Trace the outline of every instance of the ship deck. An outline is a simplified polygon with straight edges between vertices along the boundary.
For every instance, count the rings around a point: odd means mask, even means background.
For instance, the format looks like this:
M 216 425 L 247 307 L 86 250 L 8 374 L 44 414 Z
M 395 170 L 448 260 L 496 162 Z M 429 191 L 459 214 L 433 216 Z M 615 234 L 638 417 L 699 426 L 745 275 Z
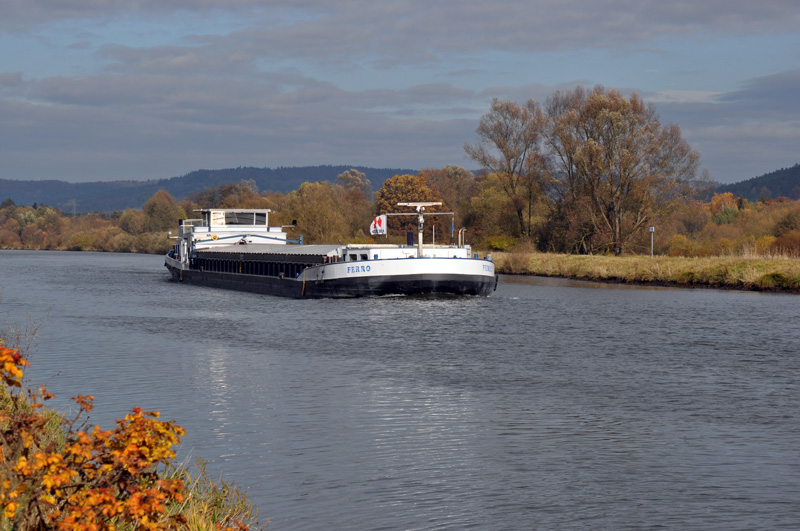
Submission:
M 243 245 L 234 244 L 230 245 L 216 246 L 197 250 L 198 257 L 227 259 L 236 258 L 247 260 L 285 261 L 311 263 L 324 263 L 325 259 L 338 255 L 338 251 L 343 246 L 330 244 L 322 245 L 296 245 L 274 244 L 249 244 Z

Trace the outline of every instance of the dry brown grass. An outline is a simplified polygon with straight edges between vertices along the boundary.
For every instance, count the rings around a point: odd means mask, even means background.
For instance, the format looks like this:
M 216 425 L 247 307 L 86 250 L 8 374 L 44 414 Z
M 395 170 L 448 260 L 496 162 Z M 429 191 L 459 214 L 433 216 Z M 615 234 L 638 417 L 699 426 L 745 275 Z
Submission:
M 656 256 L 651 262 L 650 256 L 626 256 L 620 257 L 555 254 L 533 252 L 513 253 L 493 253 L 500 273 L 513 274 L 526 274 L 610 282 L 658 284 L 668 285 L 796 292 L 800 294 L 800 259 L 788 258 L 703 257 L 695 258 Z

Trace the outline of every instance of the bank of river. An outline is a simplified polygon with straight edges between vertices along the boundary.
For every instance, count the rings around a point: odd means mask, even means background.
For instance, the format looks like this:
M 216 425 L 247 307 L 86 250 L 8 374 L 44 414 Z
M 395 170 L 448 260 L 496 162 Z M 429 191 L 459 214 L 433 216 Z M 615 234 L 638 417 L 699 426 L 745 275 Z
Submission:
M 652 259 L 648 256 L 626 256 L 622 257 L 555 254 L 551 253 L 494 253 L 499 273 L 512 274 L 524 274 L 594 281 L 659 285 L 671 285 L 683 287 L 701 287 L 764 291 L 775 291 L 800 293 L 800 259 L 782 258 L 769 259 L 759 258 L 717 257 L 693 258 L 657 256 Z

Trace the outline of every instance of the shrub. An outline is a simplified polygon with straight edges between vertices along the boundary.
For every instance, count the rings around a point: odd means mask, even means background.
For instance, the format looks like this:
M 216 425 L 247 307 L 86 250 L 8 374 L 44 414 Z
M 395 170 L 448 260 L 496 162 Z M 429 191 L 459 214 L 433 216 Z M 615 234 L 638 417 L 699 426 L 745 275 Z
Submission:
M 141 234 L 147 231 L 148 225 L 148 217 L 142 212 L 131 209 L 126 209 L 119 218 L 119 227 L 128 234 L 135 235 Z
M 512 248 L 517 241 L 512 237 L 507 235 L 496 235 L 494 236 L 487 236 L 485 239 L 485 245 L 490 249 L 494 251 L 506 251 Z
M 796 230 L 784 234 L 774 239 L 770 247 L 777 253 L 794 257 L 800 256 L 800 230 Z
M 759 256 L 765 255 L 769 253 L 776 238 L 770 235 L 764 235 L 757 239 L 755 243 L 755 253 Z
M 773 234 L 779 237 L 786 234 L 800 229 L 800 209 L 796 210 L 791 210 L 782 216 L 776 224 L 773 230 Z
M 133 246 L 133 250 L 137 253 L 158 254 L 164 254 L 172 247 L 172 243 L 167 233 L 159 233 L 149 232 L 140 235 L 135 238 Z
M 185 431 L 172 421 L 158 421 L 159 413 L 134 409 L 111 430 L 105 431 L 97 427 L 87 432 L 77 422 L 93 408 L 93 397 L 80 395 L 74 398 L 79 410 L 71 420 L 43 410 L 43 402 L 53 397 L 43 387 L 37 392 L 28 390 L 26 395 L 20 391 L 24 368 L 30 364 L 17 350 L 4 347 L 0 344 L 0 375 L 2 379 L 0 410 L 0 529 L 22 531 L 55 529 L 81 531 L 128 529 L 161 530 L 186 528 L 187 519 L 176 507 L 186 507 L 188 492 L 184 473 L 175 473 L 170 462 L 175 456 L 173 449 Z M 241 504 L 231 506 L 231 499 L 213 490 L 212 507 L 234 507 L 233 511 L 215 511 L 213 515 L 201 514 L 202 523 L 208 528 L 233 530 L 232 524 L 242 531 L 248 529 L 247 524 L 232 519 L 243 513 Z M 190 507 L 196 513 L 201 504 L 194 503 Z
M 135 237 L 125 233 L 114 235 L 106 244 L 106 248 L 108 251 L 122 253 L 131 251 L 135 240 Z
M 680 234 L 676 234 L 671 238 L 668 249 L 668 255 L 672 257 L 680 257 L 678 256 L 688 257 L 694 255 L 693 246 L 688 237 Z
M 74 251 L 91 250 L 91 239 L 90 235 L 82 231 L 74 233 L 67 239 L 66 245 L 67 249 Z
M 717 243 L 718 254 L 722 256 L 728 256 L 733 255 L 736 248 L 736 245 L 734 241 L 728 238 L 721 238 Z

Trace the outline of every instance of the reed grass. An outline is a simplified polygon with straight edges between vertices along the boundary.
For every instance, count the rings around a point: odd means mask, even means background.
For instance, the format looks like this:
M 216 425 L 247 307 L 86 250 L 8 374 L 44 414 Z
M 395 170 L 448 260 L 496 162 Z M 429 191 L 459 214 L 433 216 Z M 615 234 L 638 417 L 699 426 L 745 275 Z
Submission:
M 608 282 L 649 284 L 765 291 L 776 291 L 800 293 L 800 259 L 791 258 L 737 257 L 709 257 L 695 258 L 656 256 L 652 259 L 648 256 L 633 256 L 573 255 L 532 252 L 494 253 L 498 272 L 506 274 L 524 274 Z
M 228 528 L 239 528 L 241 523 L 252 529 L 260 529 L 257 519 L 258 511 L 248 500 L 246 493 L 233 484 L 219 479 L 215 480 L 209 477 L 205 461 L 198 459 L 192 472 L 186 464 L 176 465 L 172 463 L 162 475 L 163 478 L 183 478 L 186 485 L 186 498 L 183 503 L 171 505 L 168 509 L 168 515 L 181 513 L 187 521 L 182 528 L 193 531 L 215 531 Z

